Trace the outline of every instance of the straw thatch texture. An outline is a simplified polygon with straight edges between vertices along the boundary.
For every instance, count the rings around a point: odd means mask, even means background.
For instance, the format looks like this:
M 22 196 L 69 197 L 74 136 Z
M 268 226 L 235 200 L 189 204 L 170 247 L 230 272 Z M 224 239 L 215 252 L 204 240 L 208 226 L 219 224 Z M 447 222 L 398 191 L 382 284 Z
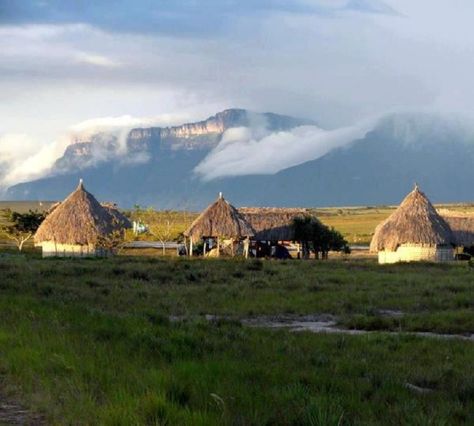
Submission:
M 124 229 L 128 229 L 132 228 L 132 224 L 129 218 L 118 209 L 116 204 L 108 202 L 106 203 L 101 203 L 101 206 L 104 207 L 113 218 L 113 223 L 115 227 Z M 48 211 L 48 215 L 53 212 L 56 208 L 62 204 L 62 202 L 57 202 L 52 205 Z
M 444 215 L 443 213 L 442 218 L 447 222 L 451 229 L 454 239 L 455 245 L 460 246 L 469 247 L 474 246 L 474 216 L 460 216 Z
M 128 229 L 132 228 L 132 224 L 129 218 L 122 213 L 122 212 L 118 210 L 117 205 L 113 203 L 101 203 L 102 207 L 104 207 L 113 218 L 114 220 L 113 224 L 117 227 L 125 229 Z
M 35 244 L 52 241 L 59 244 L 76 245 L 85 245 L 96 244 L 100 237 L 107 235 L 120 227 L 114 224 L 114 219 L 107 209 L 101 206 L 99 202 L 86 190 L 81 182 L 75 191 L 67 197 L 65 201 L 56 206 L 46 218 L 35 234 Z
M 449 226 L 443 218 L 438 213 L 425 194 L 416 187 L 403 201 L 396 211 L 386 220 L 377 226 L 376 230 L 371 242 L 370 250 L 374 252 L 383 250 L 394 251 L 400 246 L 404 244 L 414 244 L 432 246 L 450 245 L 455 243 L 453 235 Z
M 239 211 L 247 221 L 251 225 L 255 232 L 253 239 L 260 241 L 295 241 L 295 236 L 293 222 L 296 217 L 303 217 L 311 214 L 309 209 L 289 208 L 250 208 L 240 208 Z
M 216 201 L 205 209 L 184 233 L 185 237 L 192 237 L 194 241 L 209 237 L 224 237 L 237 239 L 254 236 L 254 232 L 252 228 L 234 206 L 230 205 L 221 195 Z

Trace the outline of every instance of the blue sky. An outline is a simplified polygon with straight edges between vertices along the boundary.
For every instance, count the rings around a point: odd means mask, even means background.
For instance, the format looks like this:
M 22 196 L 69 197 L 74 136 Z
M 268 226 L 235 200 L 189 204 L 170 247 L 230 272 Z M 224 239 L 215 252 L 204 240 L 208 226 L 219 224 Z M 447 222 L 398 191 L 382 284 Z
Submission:
M 31 1 L 3 0 L 0 6 L 0 20 L 5 24 L 67 24 L 80 22 L 89 24 L 108 31 L 153 34 L 165 34 L 175 36 L 209 37 L 224 32 L 227 26 L 232 24 L 235 20 L 258 16 L 262 17 L 270 13 L 281 13 L 328 16 L 334 16 L 337 12 L 350 10 L 366 13 L 397 15 L 397 11 L 387 4 L 376 0 L 319 1 L 249 0 L 127 0 L 102 0 L 98 1 L 78 0 L 41 0 Z
M 16 161 L 23 170 L 38 170 L 62 150 L 72 129 L 108 125 L 165 124 L 203 118 L 225 108 L 237 106 L 260 111 L 271 111 L 310 118 L 327 128 L 350 126 L 374 116 L 402 110 L 428 110 L 470 113 L 474 110 L 473 62 L 474 38 L 474 3 L 470 0 L 303 0 L 292 1 L 262 0 L 138 0 L 130 1 L 0 0 L 0 88 L 4 101 L 0 105 L 0 163 Z M 32 160 L 27 156 L 32 150 L 43 153 Z M 25 178 L 21 173 L 13 179 Z

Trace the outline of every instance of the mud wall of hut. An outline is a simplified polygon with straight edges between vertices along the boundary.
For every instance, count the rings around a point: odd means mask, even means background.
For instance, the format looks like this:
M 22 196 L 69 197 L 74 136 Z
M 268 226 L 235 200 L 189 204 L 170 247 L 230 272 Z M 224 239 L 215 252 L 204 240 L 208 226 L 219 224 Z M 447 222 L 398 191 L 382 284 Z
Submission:
M 450 261 L 454 259 L 454 252 L 453 248 L 449 247 L 425 246 L 419 245 L 402 245 L 395 251 L 382 251 L 378 252 L 378 260 L 380 264 L 387 264 L 401 262 L 424 261 L 437 262 Z
M 105 256 L 106 254 L 104 251 L 97 248 L 93 245 L 78 245 L 60 244 L 53 242 L 44 242 L 39 245 L 42 247 L 42 257 L 88 257 Z

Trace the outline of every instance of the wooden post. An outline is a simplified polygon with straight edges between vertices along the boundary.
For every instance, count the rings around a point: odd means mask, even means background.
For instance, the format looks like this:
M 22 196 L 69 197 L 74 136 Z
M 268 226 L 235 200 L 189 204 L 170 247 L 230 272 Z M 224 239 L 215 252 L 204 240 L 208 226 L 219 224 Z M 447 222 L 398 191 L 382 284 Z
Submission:
M 205 258 L 206 254 L 206 245 L 207 241 L 208 240 L 204 239 L 203 251 L 203 255 Z
M 193 255 L 193 238 L 191 235 L 190 240 L 190 252 L 189 256 L 192 257 Z
M 244 255 L 245 259 L 248 259 L 249 253 L 249 249 L 250 241 L 249 237 L 245 237 L 247 238 L 244 241 Z
M 220 237 L 217 237 L 217 257 L 220 257 Z

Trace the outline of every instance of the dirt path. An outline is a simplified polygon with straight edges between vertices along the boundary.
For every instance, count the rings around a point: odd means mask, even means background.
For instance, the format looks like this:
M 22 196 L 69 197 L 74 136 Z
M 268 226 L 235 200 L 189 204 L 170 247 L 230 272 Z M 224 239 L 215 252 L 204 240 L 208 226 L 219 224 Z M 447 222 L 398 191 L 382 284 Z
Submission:
M 381 333 L 404 335 L 409 335 L 421 337 L 444 339 L 454 339 L 470 341 L 474 342 L 474 334 L 469 335 L 445 334 L 430 332 L 401 331 L 385 330 L 375 330 L 349 329 L 338 327 L 335 319 L 327 316 L 320 316 L 316 317 L 310 316 L 302 317 L 297 319 L 282 316 L 284 317 L 260 317 L 241 320 L 242 324 L 247 326 L 260 328 L 287 329 L 292 332 L 298 332 L 307 331 L 315 333 L 332 333 L 354 335 Z
M 0 393 L 0 425 L 11 425 L 34 426 L 42 426 L 46 424 L 43 419 L 39 416 L 33 414 L 18 403 L 6 398 Z
M 314 315 L 280 315 L 260 316 L 248 318 L 237 319 L 241 324 L 248 327 L 274 329 L 286 329 L 291 332 L 300 332 L 307 331 L 315 333 L 327 333 L 336 334 L 358 335 L 382 333 L 396 335 L 409 335 L 428 338 L 449 339 L 456 339 L 474 342 L 474 334 L 465 335 L 457 334 L 445 334 L 432 332 L 414 331 L 375 330 L 353 329 L 349 329 L 338 326 L 337 317 L 329 314 L 316 314 Z M 378 313 L 383 316 L 399 318 L 404 315 L 402 311 L 383 310 Z M 208 314 L 203 316 L 207 321 L 229 320 L 233 320 L 233 317 L 228 317 Z M 182 316 L 171 316 L 170 321 L 183 321 L 189 318 Z

